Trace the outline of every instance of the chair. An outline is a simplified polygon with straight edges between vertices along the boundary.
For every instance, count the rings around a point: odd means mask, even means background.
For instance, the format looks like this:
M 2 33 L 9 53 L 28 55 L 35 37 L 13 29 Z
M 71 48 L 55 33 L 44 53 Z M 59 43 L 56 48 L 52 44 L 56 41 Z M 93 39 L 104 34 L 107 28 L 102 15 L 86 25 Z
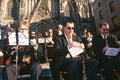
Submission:
M 64 80 L 62 79 L 66 76 L 63 77 L 63 75 L 67 75 L 69 73 L 66 71 L 61 71 L 60 74 L 60 80 Z
M 46 49 L 46 53 L 45 58 L 46 56 L 46 61 L 48 62 L 52 61 L 52 60 L 54 56 L 54 49 L 52 45 L 52 47 L 50 46 L 48 47 L 47 45 Z
M 99 76 L 100 80 L 104 80 L 103 74 L 104 68 L 100 68 L 98 74 L 98 78 Z
M 0 65 L 3 65 L 3 56 L 0 56 Z
M 120 74 L 116 71 L 118 70 L 113 69 L 115 70 L 113 70 L 115 74 L 118 79 L 119 80 L 120 80 Z
M 100 68 L 99 71 L 98 75 L 100 78 L 100 80 L 104 80 L 103 71 L 104 73 L 104 68 Z M 114 69 L 113 69 L 115 76 L 118 80 L 120 80 L 120 74 Z
M 82 64 L 82 68 L 83 66 L 82 73 L 83 73 L 82 78 L 85 78 L 83 79 L 87 78 L 86 73 L 85 63 L 83 59 Z M 63 80 L 63 75 L 65 75 L 65 78 L 68 78 L 66 77 L 69 73 L 65 70 L 61 70 L 63 71 L 60 71 L 60 80 Z M 66 80 L 67 80 L 68 79 L 66 79 Z

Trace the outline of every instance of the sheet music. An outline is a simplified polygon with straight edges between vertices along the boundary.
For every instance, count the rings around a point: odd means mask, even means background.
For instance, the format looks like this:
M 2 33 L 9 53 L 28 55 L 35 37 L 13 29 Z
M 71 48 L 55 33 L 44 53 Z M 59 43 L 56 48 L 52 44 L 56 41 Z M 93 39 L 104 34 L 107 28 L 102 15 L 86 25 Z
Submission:
M 29 34 L 28 33 L 24 33 L 18 32 L 18 45 L 29 45 Z M 8 35 L 9 35 L 8 39 L 9 37 L 9 45 L 17 45 L 16 42 L 16 32 L 11 32 L 13 33 L 9 32 Z
M 44 38 L 38 38 L 38 43 L 44 43 L 45 42 Z
M 36 39 L 34 38 L 32 39 L 30 39 L 30 44 L 32 45 L 36 45 L 37 43 Z
M 52 42 L 52 37 L 47 37 L 46 40 L 47 43 Z
M 118 53 L 118 49 L 116 48 L 108 48 L 105 54 L 107 56 L 116 56 Z
M 38 38 L 38 43 L 47 43 L 52 42 L 52 37 L 48 37 L 44 38 Z
M 29 33 L 24 33 L 26 32 L 23 33 L 19 32 L 18 35 L 18 44 L 21 45 L 29 45 Z
M 74 57 L 82 53 L 83 52 L 85 51 L 81 48 L 77 47 L 73 47 L 67 50 L 70 52 L 70 53 L 72 57 Z
M 16 45 L 16 33 L 14 31 L 13 33 L 9 32 L 8 33 L 9 37 L 8 35 L 9 45 Z

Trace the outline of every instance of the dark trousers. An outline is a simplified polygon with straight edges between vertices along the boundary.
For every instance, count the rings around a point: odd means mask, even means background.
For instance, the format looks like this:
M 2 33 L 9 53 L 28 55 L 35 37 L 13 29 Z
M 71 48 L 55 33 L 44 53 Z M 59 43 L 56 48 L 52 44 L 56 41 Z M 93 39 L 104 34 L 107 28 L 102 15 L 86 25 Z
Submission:
M 103 62 L 102 65 L 104 69 L 104 74 L 105 80 L 114 80 L 115 78 L 114 69 L 118 71 L 120 74 L 120 61 L 116 61 L 115 59 L 115 61 L 111 59 L 112 60 L 104 60 L 104 64 Z
M 68 73 L 68 80 L 79 80 L 80 78 L 80 74 L 79 76 L 80 73 L 78 64 L 78 60 L 70 59 L 64 59 L 60 61 L 60 60 L 54 62 L 54 60 L 51 62 L 50 67 L 52 74 L 54 80 L 60 80 L 60 71 L 67 71 Z
M 62 67 L 63 71 L 65 69 L 68 73 L 68 80 L 82 80 L 82 76 L 79 75 L 82 75 L 82 70 L 81 72 L 82 67 L 80 63 L 79 65 L 79 61 L 76 59 L 64 59 L 62 63 L 63 66 Z
M 16 67 L 12 65 L 7 65 L 3 68 L 2 73 L 2 80 L 16 80 Z M 39 63 L 33 63 L 32 67 L 31 65 L 31 70 L 29 70 L 31 75 L 32 80 L 39 80 L 40 75 L 42 71 L 42 69 Z M 22 66 L 18 66 L 18 74 L 19 72 L 19 71 L 21 67 Z
M 93 59 L 87 59 L 83 60 L 85 61 L 85 66 L 86 70 L 85 68 L 87 76 L 87 80 L 98 80 L 98 75 L 97 77 L 98 71 L 98 64 L 99 64 L 97 60 Z
M 116 80 L 115 76 L 114 69 L 117 70 L 117 71 L 120 75 L 120 62 L 119 58 L 118 60 L 116 56 L 116 58 L 114 57 L 110 59 L 107 58 L 109 57 L 101 57 L 101 59 L 99 59 L 100 65 L 100 67 L 104 68 L 103 77 L 104 75 L 105 80 Z
M 55 79 L 56 80 L 60 80 L 60 76 L 58 75 L 60 75 L 60 71 L 64 70 L 68 72 L 68 80 L 83 80 L 83 73 L 82 69 L 83 71 L 83 66 L 82 61 L 83 61 L 81 58 L 80 60 L 76 59 L 62 59 L 64 60 L 60 63 L 58 62 L 52 63 L 50 67 L 51 69 L 52 74 Z M 98 70 L 97 72 L 98 64 L 98 62 L 96 60 L 92 59 L 85 59 L 84 62 L 85 60 L 85 69 L 86 67 L 85 71 L 86 69 L 87 80 L 98 80 L 97 74 Z

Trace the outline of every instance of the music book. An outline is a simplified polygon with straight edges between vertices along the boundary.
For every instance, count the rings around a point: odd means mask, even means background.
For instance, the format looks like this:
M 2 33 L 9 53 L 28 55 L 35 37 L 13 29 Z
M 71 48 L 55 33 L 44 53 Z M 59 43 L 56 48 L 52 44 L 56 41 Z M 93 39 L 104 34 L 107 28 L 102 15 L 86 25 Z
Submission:
M 73 48 L 69 48 L 68 50 L 73 58 L 80 54 L 84 52 L 85 51 L 81 48 L 77 47 L 71 47 Z
M 118 49 L 116 48 L 108 48 L 105 54 L 107 56 L 116 56 L 118 53 Z

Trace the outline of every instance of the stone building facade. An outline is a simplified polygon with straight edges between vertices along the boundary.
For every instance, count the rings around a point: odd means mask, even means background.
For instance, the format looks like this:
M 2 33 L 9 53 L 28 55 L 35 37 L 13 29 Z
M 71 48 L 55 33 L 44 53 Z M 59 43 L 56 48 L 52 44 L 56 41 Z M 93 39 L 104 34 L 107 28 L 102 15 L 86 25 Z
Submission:
M 22 20 L 26 20 L 30 22 L 31 26 L 31 30 L 37 31 L 37 33 L 40 33 L 45 31 L 49 29 L 50 28 L 55 29 L 59 23 L 63 23 L 66 18 L 70 18 L 74 20 L 75 22 L 75 30 L 78 34 L 79 33 L 81 28 L 86 27 L 91 28 L 92 31 L 92 24 L 90 24 L 94 21 L 92 21 L 92 17 L 93 15 L 91 9 L 92 11 L 89 0 L 0 0 L 0 25 L 3 26 L 7 26 L 11 23 L 15 23 Z
M 97 31 L 98 31 L 99 24 L 103 21 L 105 21 L 109 23 L 110 25 L 110 32 L 115 34 L 118 35 L 119 35 L 120 31 L 120 9 L 119 11 L 120 5 L 120 0 L 95 0 L 95 1 L 93 5 L 94 13 L 95 20 Z

